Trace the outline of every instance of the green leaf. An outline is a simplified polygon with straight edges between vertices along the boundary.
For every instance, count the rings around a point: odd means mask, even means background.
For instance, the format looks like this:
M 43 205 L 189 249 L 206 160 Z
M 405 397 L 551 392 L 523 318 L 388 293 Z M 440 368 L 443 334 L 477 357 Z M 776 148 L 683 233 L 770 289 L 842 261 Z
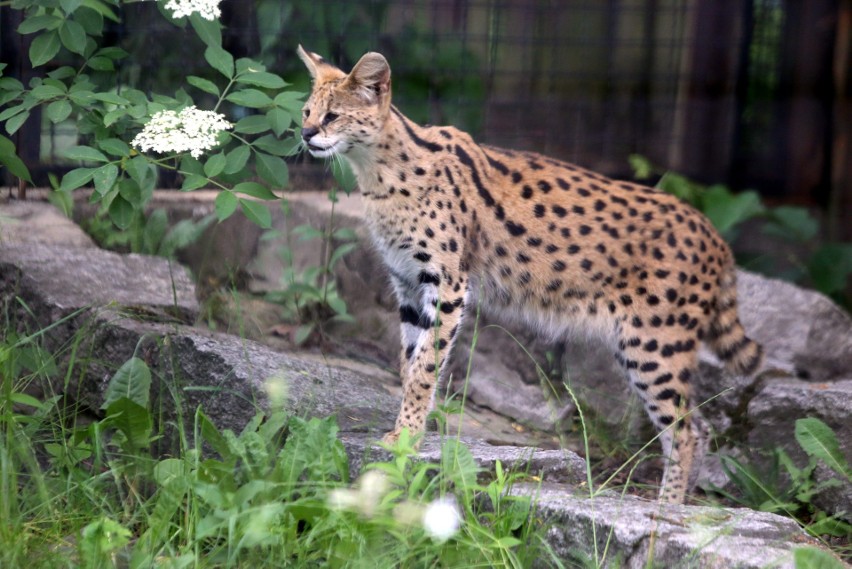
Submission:
M 255 134 L 267 131 L 272 127 L 264 115 L 249 115 L 239 120 L 234 127 L 234 131 L 238 133 Z
M 111 155 L 121 157 L 130 157 L 130 147 L 120 139 L 112 138 L 97 141 L 98 146 L 105 152 Z
M 703 211 L 717 229 L 724 235 L 742 222 L 762 213 L 765 209 L 758 194 L 754 191 L 750 191 L 734 194 L 725 187 L 716 185 L 708 188 L 702 197 Z
M 147 408 L 126 397 L 122 397 L 109 405 L 106 409 L 106 415 L 105 424 L 115 428 L 121 432 L 130 448 L 125 450 L 131 452 L 138 449 L 147 447 L 151 441 L 151 434 L 153 423 L 151 415 Z
M 132 222 L 134 210 L 132 204 L 120 195 L 116 195 L 110 204 L 108 210 L 110 218 L 118 228 L 124 230 L 129 228 Z
M 42 34 L 35 38 L 32 43 L 29 50 L 29 56 L 32 66 L 35 67 L 45 64 L 56 56 L 61 46 L 59 34 L 56 29 Z
M 290 113 L 280 108 L 277 107 L 269 110 L 266 114 L 274 133 L 279 137 L 287 130 L 292 122 L 292 118 Z
M 47 29 L 53 30 L 59 27 L 64 20 L 55 14 L 42 14 L 40 15 L 32 16 L 25 19 L 17 28 L 17 32 L 24 35 Z
M 101 409 L 106 409 L 112 404 L 122 398 L 126 398 L 143 407 L 147 406 L 149 401 L 151 384 L 151 374 L 146 362 L 136 357 L 131 357 L 118 369 L 110 380 L 104 394 L 105 399 Z
M 82 25 L 73 20 L 65 20 L 59 30 L 59 36 L 62 43 L 69 51 L 82 55 L 84 54 L 87 41 L 87 35 Z
M 221 48 L 222 42 L 221 24 L 218 19 L 208 20 L 202 17 L 198 13 L 194 13 L 189 16 L 189 20 L 191 25 L 205 45 Z
M 60 191 L 67 192 L 75 189 L 91 181 L 96 169 L 92 168 L 79 168 L 72 170 L 63 176 L 60 186 Z
M 256 182 L 242 182 L 233 187 L 233 192 L 242 193 L 263 200 L 274 200 L 278 198 L 270 189 Z
M 28 119 L 30 115 L 30 111 L 26 111 L 21 113 L 14 116 L 6 121 L 6 130 L 9 135 L 14 134 L 24 123 Z
M 276 105 L 294 114 L 299 115 L 304 104 L 305 93 L 294 91 L 285 91 L 276 95 L 274 101 Z
M 245 166 L 251 153 L 250 149 L 247 145 L 242 145 L 237 147 L 227 154 L 225 167 L 223 171 L 226 174 L 234 174 L 242 170 Z
M 100 15 L 117 23 L 121 21 L 108 5 L 101 0 L 82 0 L 82 6 L 90 9 L 96 12 Z
M 32 182 L 30 174 L 24 162 L 17 156 L 14 144 L 11 140 L 3 136 L 0 136 L 0 163 L 8 169 L 16 177 Z
M 209 157 L 204 165 L 204 172 L 210 179 L 220 174 L 224 170 L 226 163 L 226 158 L 223 152 L 220 152 Z
M 852 480 L 849 466 L 841 450 L 834 431 L 820 419 L 811 417 L 797 420 L 795 424 L 795 436 L 798 443 L 807 454 L 821 460 L 835 472 Z
M 780 206 L 769 210 L 769 221 L 763 228 L 764 233 L 771 236 L 787 240 L 793 240 L 805 242 L 815 238 L 819 230 L 819 222 L 811 216 L 809 211 L 803 207 Z
M 73 14 L 82 4 L 82 0 L 60 0 L 60 5 L 65 13 L 69 15 Z
M 105 57 L 115 61 L 128 57 L 129 53 L 123 49 L 118 47 L 112 46 L 108 46 L 110 47 L 105 47 L 97 51 L 94 55 Z
M 226 100 L 245 107 L 254 108 L 259 108 L 271 106 L 273 103 L 272 99 L 267 95 L 261 91 L 254 89 L 245 89 L 243 90 L 234 92 L 227 95 Z
M 220 96 L 220 91 L 217 85 L 211 81 L 200 77 L 191 75 L 187 77 L 188 83 L 205 92 L 218 97 Z
M 269 229 L 271 226 L 271 215 L 267 206 L 263 203 L 247 199 L 239 198 L 239 204 L 245 216 L 251 221 L 263 229 Z
M 844 569 L 845 565 L 830 553 L 826 551 L 812 547 L 804 547 L 794 549 L 793 553 L 795 569 Z
M 104 19 L 102 15 L 96 11 L 88 8 L 83 8 L 74 12 L 74 20 L 78 22 L 84 29 L 89 36 L 101 36 L 104 25 Z
M 103 120 L 104 126 L 109 127 L 128 114 L 127 110 L 120 107 L 108 112 L 104 116 Z
M 332 162 L 332 172 L 335 179 L 338 183 L 343 191 L 348 195 L 357 185 L 357 180 L 347 160 L 336 160 Z
M 96 92 L 92 95 L 94 99 L 113 104 L 118 105 L 128 105 L 129 101 L 123 97 L 118 95 L 114 93 L 104 92 Z
M 98 71 L 114 71 L 115 67 L 113 61 L 106 57 L 98 56 L 94 56 L 87 61 L 87 65 L 92 69 Z
M 634 172 L 634 177 L 641 180 L 649 178 L 653 170 L 651 163 L 646 157 L 636 154 L 631 154 L 628 158 L 629 163 Z
M 81 560 L 81 566 L 88 567 L 100 567 L 106 565 L 105 559 L 112 559 L 111 553 L 126 546 L 129 542 L 132 535 L 131 531 L 125 528 L 120 524 L 107 517 L 103 517 L 90 523 L 83 528 L 80 534 L 79 547 L 79 552 Z
M 289 84 L 279 76 L 265 71 L 249 71 L 244 74 L 238 76 L 235 80 L 239 83 L 273 89 L 280 89 L 285 87 Z
M 77 90 L 71 89 L 69 92 L 69 96 L 74 103 L 82 106 L 87 105 L 91 103 L 95 100 L 94 92 L 86 89 Z
M 206 186 L 210 182 L 207 176 L 196 174 L 187 174 L 182 184 L 181 189 L 183 191 L 189 191 L 201 188 Z
M 214 46 L 208 46 L 204 55 L 207 62 L 215 69 L 229 79 L 233 78 L 234 74 L 234 60 L 230 53 L 229 53 L 220 47 Z
M 292 137 L 282 140 L 270 134 L 253 141 L 253 146 L 269 154 L 280 156 L 291 156 L 294 152 L 294 147 L 297 148 L 300 142 L 300 138 Z
M 31 94 L 40 101 L 42 101 L 64 95 L 66 93 L 62 89 L 53 85 L 42 84 L 32 89 Z
M 66 120 L 70 115 L 72 111 L 72 106 L 67 100 L 63 99 L 61 100 L 54 101 L 47 106 L 45 113 L 50 121 L 55 124 Z
M 287 185 L 289 176 L 287 165 L 282 158 L 255 151 L 257 174 L 267 182 L 275 187 L 282 188 Z
M 19 114 L 27 111 L 32 107 L 25 104 L 21 104 L 13 107 L 8 108 L 0 113 L 0 122 L 6 121 L 6 120 Z
M 109 162 L 108 158 L 98 150 L 87 146 L 76 146 L 67 149 L 63 154 L 64 157 L 71 160 L 102 162 Z
M 216 216 L 220 222 L 230 217 L 235 212 L 238 205 L 238 199 L 231 191 L 221 191 L 217 196 L 214 203 Z
M 94 171 L 93 178 L 96 192 L 103 196 L 112 189 L 118 177 L 119 171 L 118 167 L 114 164 L 107 164 Z

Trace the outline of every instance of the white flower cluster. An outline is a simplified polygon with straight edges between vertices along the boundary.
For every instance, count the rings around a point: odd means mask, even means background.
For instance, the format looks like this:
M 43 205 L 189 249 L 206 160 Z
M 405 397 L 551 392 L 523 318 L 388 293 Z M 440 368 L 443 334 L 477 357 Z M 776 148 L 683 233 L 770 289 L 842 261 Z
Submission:
M 220 0 L 170 0 L 164 5 L 165 9 L 172 10 L 172 16 L 177 19 L 190 15 L 197 12 L 202 17 L 211 21 L 221 17 L 221 11 L 219 7 Z
M 437 543 L 444 543 L 459 531 L 462 519 L 456 499 L 449 494 L 426 505 L 406 500 L 396 504 L 393 509 L 393 517 L 398 523 L 406 526 L 421 525 L 427 534 Z M 353 489 L 334 489 L 328 496 L 327 504 L 331 509 L 355 511 L 367 518 L 372 518 L 378 513 L 381 501 L 391 488 L 390 483 L 386 476 L 379 471 L 371 470 L 362 475 Z
M 159 153 L 173 152 L 177 153 L 189 151 L 194 158 L 199 158 L 204 152 L 218 145 L 217 133 L 232 128 L 232 124 L 225 120 L 224 115 L 212 111 L 198 110 L 194 105 L 177 112 L 168 110 L 155 113 L 139 134 L 132 140 L 132 145 L 143 152 L 150 150 Z

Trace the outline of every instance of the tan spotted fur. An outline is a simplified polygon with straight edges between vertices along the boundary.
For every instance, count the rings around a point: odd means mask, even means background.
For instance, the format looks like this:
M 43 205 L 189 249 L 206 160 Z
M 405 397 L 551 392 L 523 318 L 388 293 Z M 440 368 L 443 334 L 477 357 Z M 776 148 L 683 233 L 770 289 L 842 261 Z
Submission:
M 690 411 L 689 382 L 696 370 L 698 345 L 703 342 L 735 373 L 752 374 L 761 366 L 762 348 L 746 336 L 737 316 L 734 263 L 731 252 L 704 215 L 664 192 L 632 183 L 615 181 L 575 165 L 533 153 L 512 151 L 477 144 L 468 134 L 452 127 L 420 127 L 391 105 L 391 70 L 383 55 L 368 52 L 348 74 L 299 47 L 299 54 L 313 77 L 313 90 L 304 108 L 302 136 L 307 149 L 316 157 L 342 156 L 348 160 L 357 176 L 372 236 L 387 265 L 400 308 L 402 327 L 401 373 L 404 395 L 395 430 L 384 439 L 393 442 L 403 427 L 421 433 L 465 310 L 474 305 L 481 290 L 485 308 L 502 310 L 557 340 L 568 333 L 592 333 L 610 343 L 661 436 L 664 452 L 668 457 L 660 497 L 669 502 L 683 502 L 696 454 L 700 460 L 707 433 Z

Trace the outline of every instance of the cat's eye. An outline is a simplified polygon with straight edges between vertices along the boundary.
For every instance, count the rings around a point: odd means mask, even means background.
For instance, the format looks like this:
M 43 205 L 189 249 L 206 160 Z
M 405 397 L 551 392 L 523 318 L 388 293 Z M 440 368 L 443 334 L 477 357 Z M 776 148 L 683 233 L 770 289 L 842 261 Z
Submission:
M 334 113 L 330 112 L 324 116 L 323 121 L 322 120 L 323 125 L 326 125 L 330 123 L 338 118 L 338 115 Z
M 303 114 L 304 118 L 308 118 L 310 115 L 310 110 L 308 109 L 303 109 Z

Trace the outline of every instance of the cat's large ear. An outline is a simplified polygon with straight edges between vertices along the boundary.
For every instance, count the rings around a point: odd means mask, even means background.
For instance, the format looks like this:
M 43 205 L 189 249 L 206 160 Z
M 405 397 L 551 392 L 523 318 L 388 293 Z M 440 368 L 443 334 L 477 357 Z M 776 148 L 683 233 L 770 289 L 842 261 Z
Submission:
M 367 52 L 358 62 L 352 70 L 346 80 L 346 85 L 366 101 L 370 103 L 379 103 L 389 99 L 391 86 L 391 74 L 390 67 L 386 59 L 381 54 L 374 52 Z
M 298 55 L 305 64 L 312 78 L 315 82 L 330 79 L 342 78 L 345 74 L 341 70 L 325 61 L 321 56 L 315 53 L 306 51 L 300 44 L 297 50 Z

